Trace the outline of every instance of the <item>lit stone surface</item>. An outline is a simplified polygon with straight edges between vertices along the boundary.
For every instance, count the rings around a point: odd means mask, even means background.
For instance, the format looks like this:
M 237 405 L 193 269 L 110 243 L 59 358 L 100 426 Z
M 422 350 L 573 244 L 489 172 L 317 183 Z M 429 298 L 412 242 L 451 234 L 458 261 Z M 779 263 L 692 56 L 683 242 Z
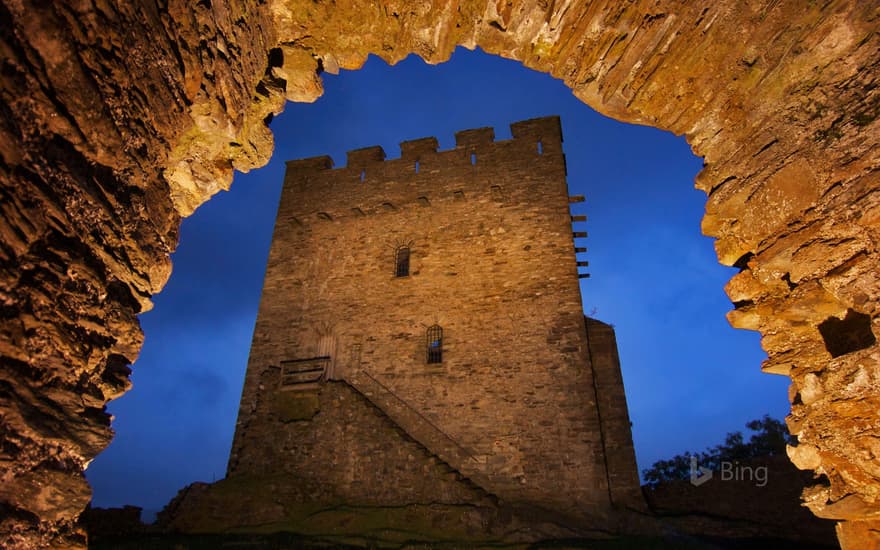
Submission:
M 371 52 L 393 62 L 414 51 L 432 63 L 446 60 L 456 45 L 477 46 L 563 79 L 586 104 L 620 120 L 651 125 L 685 135 L 706 164 L 696 184 L 709 194 L 702 230 L 715 238 L 720 260 L 745 270 L 731 281 L 738 305 L 731 322 L 761 332 L 768 357 L 763 369 L 791 376 L 794 386 L 790 429 L 822 457 L 816 471 L 827 478 L 806 495 L 813 511 L 842 521 L 838 533 L 846 548 L 865 548 L 879 537 L 880 482 L 876 441 L 880 434 L 880 349 L 876 342 L 880 271 L 876 262 L 880 209 L 878 182 L 878 68 L 877 2 L 852 0 L 826 4 L 792 0 L 765 4 L 723 1 L 713 3 L 631 2 L 398 3 L 377 9 L 372 1 L 335 4 L 217 0 L 209 4 L 173 1 L 162 11 L 136 3 L 26 3 L 2 1 L 4 64 L 2 86 L 0 223 L 2 396 L 4 449 L 0 477 L 10 494 L 23 491 L 38 468 L 51 468 L 74 487 L 81 483 L 80 469 L 107 445 L 112 434 L 102 405 L 128 388 L 126 363 L 136 359 L 142 339 L 135 316 L 167 280 L 180 219 L 231 181 L 232 172 L 262 165 L 271 153 L 272 140 L 264 121 L 292 92 L 310 100 L 319 90 L 301 52 L 287 65 L 270 51 L 282 44 L 306 51 L 328 71 L 358 67 Z M 50 542 L 70 546 L 83 543 L 70 520 L 26 511 L 13 504 L 0 523 L 3 543 L 10 548 Z M 798 394 L 810 372 L 818 376 L 824 393 L 808 405 Z
M 433 503 L 479 504 L 471 493 L 455 496 L 430 484 L 442 482 L 442 472 L 395 468 L 393 459 L 415 440 L 426 453 L 501 503 L 535 507 L 558 515 L 560 525 L 611 529 L 613 515 L 622 508 L 643 509 L 613 328 L 583 316 L 559 118 L 549 117 L 511 123 L 512 140 L 495 141 L 492 127 L 456 132 L 456 148 L 437 152 L 435 137 L 404 143 L 400 159 L 387 160 L 379 146 L 350 151 L 345 168 L 331 169 L 328 156 L 288 161 L 229 465 L 228 478 L 287 478 L 291 491 L 303 491 L 295 502 L 397 506 Z M 370 423 L 377 408 L 399 432 L 377 433 Z M 429 362 L 432 329 L 440 327 L 441 354 Z M 363 399 L 350 401 L 343 421 L 337 393 L 353 392 Z M 398 275 L 396 253 L 406 246 L 405 267 Z M 343 384 L 315 383 L 320 374 Z M 234 513 L 226 518 L 230 527 L 241 525 Z

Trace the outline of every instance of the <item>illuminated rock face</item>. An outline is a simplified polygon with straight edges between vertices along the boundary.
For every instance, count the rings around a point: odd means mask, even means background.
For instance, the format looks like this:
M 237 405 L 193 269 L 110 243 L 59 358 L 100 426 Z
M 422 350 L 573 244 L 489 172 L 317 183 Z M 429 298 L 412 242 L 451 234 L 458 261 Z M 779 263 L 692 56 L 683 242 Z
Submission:
M 47 542 L 72 545 L 82 540 L 71 523 L 89 495 L 80 470 L 110 441 L 111 433 L 103 404 L 127 390 L 127 364 L 136 358 L 142 340 L 135 316 L 167 280 L 180 219 L 230 181 L 233 169 L 246 170 L 264 163 L 273 148 L 265 122 L 286 100 L 311 101 L 322 91 L 314 69 L 357 68 L 371 52 L 393 62 L 414 51 L 432 63 L 447 59 L 456 45 L 478 46 L 564 80 L 586 104 L 612 117 L 682 133 L 706 165 L 696 184 L 709 194 L 703 232 L 715 238 L 720 262 L 743 268 L 726 287 L 737 308 L 729 315 L 733 326 L 761 331 L 768 358 L 763 369 L 792 377 L 790 429 L 801 439 L 792 461 L 825 477 L 804 495 L 814 513 L 839 520 L 840 541 L 849 548 L 864 548 L 880 531 L 880 349 L 876 342 L 880 272 L 876 258 L 880 209 L 878 162 L 880 42 L 876 2 L 807 3 L 795 0 L 756 5 L 731 0 L 685 7 L 676 2 L 402 2 L 377 8 L 373 2 L 353 2 L 343 9 L 331 4 L 218 0 L 196 4 L 174 0 L 161 10 L 136 3 L 0 3 L 3 49 L 0 232 L 0 327 L 2 435 L 0 534 L 7 547 Z

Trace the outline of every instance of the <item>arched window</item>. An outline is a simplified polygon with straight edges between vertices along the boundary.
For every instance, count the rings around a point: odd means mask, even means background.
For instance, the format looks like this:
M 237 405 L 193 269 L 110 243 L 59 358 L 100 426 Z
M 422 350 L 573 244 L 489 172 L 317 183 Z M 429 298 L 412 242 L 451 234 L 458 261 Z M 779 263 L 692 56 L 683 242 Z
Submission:
M 431 364 L 442 363 L 442 357 L 443 339 L 442 328 L 438 325 L 433 325 L 427 329 L 426 336 L 426 363 Z
M 396 249 L 395 258 L 395 277 L 406 277 L 409 275 L 410 257 L 410 249 L 406 246 L 401 246 Z

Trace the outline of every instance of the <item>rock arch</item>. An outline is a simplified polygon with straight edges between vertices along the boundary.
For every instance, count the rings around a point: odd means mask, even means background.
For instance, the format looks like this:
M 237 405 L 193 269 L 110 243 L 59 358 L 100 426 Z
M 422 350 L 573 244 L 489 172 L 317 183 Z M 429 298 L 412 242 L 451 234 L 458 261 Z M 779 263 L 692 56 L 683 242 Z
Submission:
M 702 230 L 715 238 L 719 261 L 742 269 L 725 288 L 737 307 L 728 317 L 734 326 L 760 331 L 769 356 L 762 369 L 792 377 L 790 428 L 801 440 L 790 456 L 797 466 L 822 473 L 822 482 L 804 492 L 806 503 L 816 514 L 836 519 L 842 545 L 854 548 L 878 538 L 880 518 L 880 347 L 877 343 L 880 284 L 877 253 L 880 225 L 878 87 L 880 6 L 874 1 L 845 0 L 814 4 L 797 1 L 683 3 L 668 1 L 444 1 L 319 3 L 293 0 L 238 0 L 135 2 L 0 2 L 0 43 L 3 47 L 0 188 L 0 355 L 1 511 L 0 538 L 9 546 L 45 543 L 83 544 L 73 522 L 90 497 L 81 470 L 112 437 L 104 404 L 128 389 L 128 364 L 136 359 L 142 340 L 136 317 L 168 278 L 180 220 L 232 180 L 232 172 L 262 165 L 271 153 L 273 140 L 266 124 L 287 100 L 312 101 L 322 93 L 318 72 L 358 68 L 371 52 L 392 63 L 414 52 L 433 64 L 446 60 L 456 45 L 482 48 L 560 78 L 588 105 L 619 120 L 650 125 L 686 135 L 694 151 L 706 160 L 696 184 L 709 195 Z

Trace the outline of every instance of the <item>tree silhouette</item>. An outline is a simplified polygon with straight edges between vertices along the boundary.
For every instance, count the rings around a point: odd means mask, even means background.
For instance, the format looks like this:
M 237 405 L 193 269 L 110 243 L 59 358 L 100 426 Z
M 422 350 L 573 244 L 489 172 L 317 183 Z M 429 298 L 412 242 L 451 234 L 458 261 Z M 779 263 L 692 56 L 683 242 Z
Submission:
M 689 479 L 691 472 L 691 460 L 696 457 L 698 464 L 702 467 L 717 471 L 723 462 L 734 462 L 769 456 L 784 454 L 786 445 L 797 445 L 796 437 L 789 434 L 786 425 L 781 421 L 773 418 L 765 414 L 761 419 L 749 421 L 745 426 L 753 432 L 746 443 L 743 433 L 739 431 L 728 433 L 723 443 L 710 448 L 702 452 L 687 452 L 675 456 L 670 459 L 657 461 L 650 468 L 643 471 L 645 483 L 653 487 L 664 481 Z

